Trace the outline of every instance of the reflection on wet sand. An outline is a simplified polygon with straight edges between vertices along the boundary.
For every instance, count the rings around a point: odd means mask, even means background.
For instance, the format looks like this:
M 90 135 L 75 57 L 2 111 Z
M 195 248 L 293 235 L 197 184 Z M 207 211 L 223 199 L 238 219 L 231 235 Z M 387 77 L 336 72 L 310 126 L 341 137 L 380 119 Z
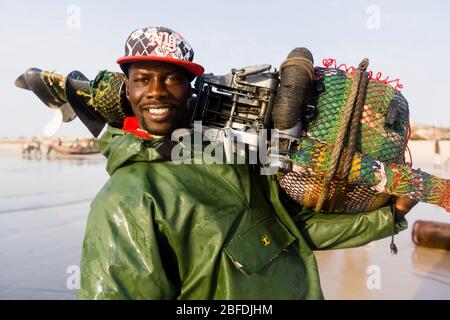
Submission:
M 394 238 L 399 251 L 397 255 L 391 255 L 389 248 L 390 239 L 388 238 L 377 241 L 363 247 L 330 251 L 316 251 L 324 294 L 327 299 L 450 299 L 450 252 L 442 249 L 434 249 L 416 246 L 411 240 L 412 226 L 416 220 L 425 220 L 438 221 L 450 223 L 450 216 L 444 210 L 427 204 L 418 204 L 408 216 L 409 227 Z M 379 287 L 373 285 L 373 270 L 379 270 Z
M 367 276 L 366 271 L 369 266 L 370 245 L 362 248 L 316 252 L 316 254 L 319 265 L 322 287 L 326 288 L 324 292 L 326 299 L 367 299 Z
M 444 299 L 449 299 L 450 283 L 450 261 L 449 252 L 441 249 L 431 249 L 420 247 L 415 247 L 412 255 L 413 267 L 414 265 L 413 274 L 422 279 L 423 279 L 418 289 L 414 298 L 417 299 L 426 299 L 427 293 L 431 291 L 436 295 L 440 295 Z
M 64 161 L 69 164 L 72 165 L 82 166 L 87 165 L 96 165 L 100 163 L 103 163 L 107 160 L 101 155 L 96 154 L 94 155 L 66 155 L 60 154 L 62 155 L 56 155 L 51 158 L 46 159 L 52 161 Z
M 326 299 L 450 299 L 450 254 L 444 251 L 425 248 L 413 248 L 403 249 L 400 257 L 391 256 L 378 250 L 372 253 L 369 247 L 332 251 L 317 253 L 322 286 Z M 378 274 L 380 279 L 372 278 Z
M 366 281 L 364 281 L 367 277 L 366 271 L 367 267 L 361 267 L 364 266 L 368 266 L 369 259 L 369 255 L 370 247 L 368 246 L 361 249 L 359 255 L 354 254 L 350 251 L 346 250 L 342 256 L 341 262 L 341 266 L 342 270 L 348 270 L 348 272 L 343 273 L 343 281 L 340 290 L 343 294 L 342 299 L 355 299 L 356 296 L 359 299 L 367 299 L 366 293 L 367 290 Z M 357 279 L 361 279 L 361 281 L 354 281 Z

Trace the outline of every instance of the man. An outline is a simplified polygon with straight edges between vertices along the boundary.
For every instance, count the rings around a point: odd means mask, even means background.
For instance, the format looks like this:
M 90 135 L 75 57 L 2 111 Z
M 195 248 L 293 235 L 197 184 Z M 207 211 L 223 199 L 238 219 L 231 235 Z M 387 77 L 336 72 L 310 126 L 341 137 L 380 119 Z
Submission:
M 117 60 L 127 77 L 126 86 L 127 97 L 136 117 L 127 117 L 122 129 L 109 127 L 99 142 L 102 152 L 108 159 L 107 169 L 111 177 L 92 203 L 84 240 L 81 267 L 81 287 L 77 298 L 87 299 L 323 299 L 316 261 L 312 250 L 360 246 L 374 240 L 389 236 L 406 227 L 405 219 L 396 223 L 389 207 L 357 215 L 317 214 L 296 205 L 287 211 L 287 200 L 279 196 L 279 189 L 275 177 L 261 175 L 255 165 L 178 165 L 165 159 L 160 151 L 161 143 L 174 129 L 187 127 L 187 104 L 191 95 L 190 80 L 203 73 L 203 67 L 193 63 L 193 52 L 189 44 L 178 34 L 167 28 L 157 27 L 139 29 L 130 34 L 126 44 L 125 57 Z M 403 214 L 411 207 L 407 202 Z

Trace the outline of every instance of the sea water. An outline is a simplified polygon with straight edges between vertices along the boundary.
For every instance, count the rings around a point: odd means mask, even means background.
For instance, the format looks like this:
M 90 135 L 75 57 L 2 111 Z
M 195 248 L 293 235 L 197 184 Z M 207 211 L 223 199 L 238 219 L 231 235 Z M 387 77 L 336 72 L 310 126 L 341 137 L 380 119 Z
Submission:
M 108 178 L 105 168 L 106 160 L 99 154 L 80 157 L 72 157 L 61 159 L 52 157 L 50 161 L 44 157 L 38 160 L 33 157 L 23 159 L 19 149 L 1 148 L 0 154 L 0 299 L 74 299 L 76 294 L 78 271 L 83 235 L 91 201 Z

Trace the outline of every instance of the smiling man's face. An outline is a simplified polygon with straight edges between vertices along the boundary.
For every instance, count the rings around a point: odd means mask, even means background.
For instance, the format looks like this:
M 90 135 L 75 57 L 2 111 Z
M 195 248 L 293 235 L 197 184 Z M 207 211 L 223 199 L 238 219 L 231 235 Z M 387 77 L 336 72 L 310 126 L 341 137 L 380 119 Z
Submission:
M 128 69 L 128 77 L 126 80 L 126 93 L 134 114 L 137 116 L 140 128 L 145 130 L 151 134 L 158 135 L 168 135 L 175 129 L 188 126 L 187 104 L 191 94 L 190 82 L 187 74 L 182 68 L 172 64 L 156 61 L 139 62 L 131 63 Z

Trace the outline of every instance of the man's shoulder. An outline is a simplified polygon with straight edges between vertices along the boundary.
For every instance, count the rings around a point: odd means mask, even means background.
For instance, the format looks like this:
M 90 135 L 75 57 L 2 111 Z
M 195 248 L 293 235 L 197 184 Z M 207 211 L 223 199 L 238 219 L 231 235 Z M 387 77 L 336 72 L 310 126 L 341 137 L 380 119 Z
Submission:
M 96 220 L 96 219 L 105 220 L 117 220 L 117 214 L 123 218 L 128 219 L 127 217 L 134 216 L 139 213 L 139 208 L 149 207 L 149 202 L 146 206 L 145 202 L 150 199 L 143 194 L 148 193 L 149 188 L 144 187 L 138 183 L 139 179 L 129 179 L 125 180 L 119 179 L 120 174 L 114 174 L 106 183 L 100 191 L 96 195 L 91 203 L 90 210 L 90 218 Z

